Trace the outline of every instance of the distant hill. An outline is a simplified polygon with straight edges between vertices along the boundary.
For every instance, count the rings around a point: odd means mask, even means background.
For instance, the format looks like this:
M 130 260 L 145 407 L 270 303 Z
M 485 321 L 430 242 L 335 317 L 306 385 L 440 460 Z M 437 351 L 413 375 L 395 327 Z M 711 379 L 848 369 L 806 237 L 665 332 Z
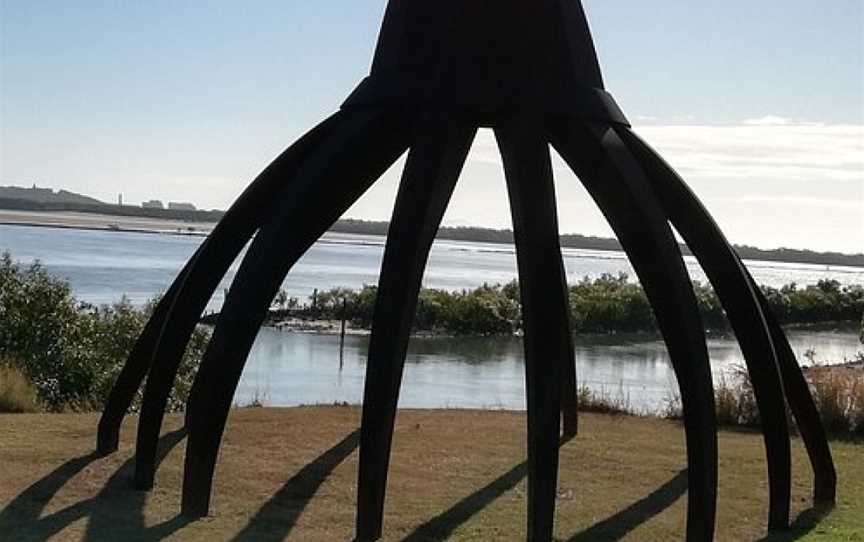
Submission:
M 776 249 L 764 249 L 743 245 L 733 245 L 741 258 L 755 260 L 803 263 L 843 266 L 864 267 L 864 254 L 846 254 L 834 252 L 819 252 L 803 249 L 780 248 Z M 513 231 L 506 229 L 494 229 L 475 227 L 441 227 L 436 238 L 451 240 L 513 244 Z M 577 249 L 587 249 L 609 251 L 621 251 L 622 247 L 617 239 L 571 234 L 561 234 L 561 247 Z M 368 221 L 352 219 L 344 219 L 338 221 L 330 230 L 334 232 L 374 235 L 386 235 L 390 223 L 382 221 Z M 690 249 L 681 243 L 680 247 L 683 254 L 690 255 Z
M 35 185 L 29 188 L 13 186 L 0 186 L 0 198 L 5 199 L 15 199 L 29 201 L 39 203 L 45 203 L 79 205 L 104 205 L 103 202 L 97 199 L 61 189 L 62 190 L 55 191 L 50 188 L 40 188 Z
M 197 210 L 190 204 L 169 203 L 169 208 L 109 204 L 94 198 L 63 190 L 54 191 L 49 188 L 37 188 L 35 185 L 31 188 L 11 186 L 0 186 L 0 209 L 35 211 L 79 212 L 118 216 L 139 217 L 197 222 L 217 222 L 225 212 L 216 210 L 211 211 Z
M 184 210 L 176 209 L 143 208 L 138 206 L 107 204 L 93 198 L 62 190 L 55 192 L 50 189 L 10 187 L 0 187 L 0 209 L 79 212 L 108 215 L 141 217 L 198 222 L 219 222 L 225 211 Z M 785 262 L 808 263 L 822 265 L 864 267 L 864 254 L 848 254 L 784 248 L 766 249 L 740 245 L 734 245 L 737 252 L 743 259 Z M 441 227 L 437 235 L 438 239 L 506 244 L 513 244 L 513 231 L 506 229 L 496 229 L 476 227 Z M 612 251 L 621 251 L 621 245 L 616 239 L 564 233 L 561 237 L 561 246 L 567 248 Z M 330 228 L 331 232 L 372 235 L 387 235 L 389 222 L 351 219 L 341 219 Z M 689 255 L 690 251 L 685 245 L 681 245 L 682 253 Z
M 513 244 L 513 232 L 508 229 L 495 229 L 476 227 L 444 227 L 439 228 L 437 239 L 506 244 Z M 562 234 L 561 239 L 561 245 L 568 248 L 591 249 L 597 250 L 618 251 L 622 249 L 619 243 L 616 239 L 580 235 L 576 234 Z M 374 235 L 386 235 L 390 224 L 383 221 L 368 221 L 353 219 L 341 219 L 329 230 L 335 232 Z
M 217 222 L 225 215 L 223 211 L 188 210 L 156 208 L 147 208 L 129 205 L 121 205 L 101 203 L 74 204 L 58 202 L 41 202 L 23 199 L 7 198 L 0 197 L 0 209 L 5 209 L 26 211 L 55 212 L 75 212 L 128 217 L 141 217 L 171 220 L 179 220 L 191 222 Z

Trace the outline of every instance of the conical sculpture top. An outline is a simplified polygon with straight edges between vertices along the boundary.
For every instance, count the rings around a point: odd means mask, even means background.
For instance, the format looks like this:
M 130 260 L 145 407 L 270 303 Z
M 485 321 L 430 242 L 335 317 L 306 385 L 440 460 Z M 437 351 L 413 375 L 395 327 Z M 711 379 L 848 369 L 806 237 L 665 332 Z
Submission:
M 350 96 L 344 105 L 421 106 L 457 110 L 462 109 L 485 115 L 529 110 L 536 114 L 562 114 L 623 124 L 629 124 L 609 93 L 605 91 L 597 57 L 584 12 L 580 4 L 569 0 L 396 0 L 388 6 L 370 74 Z
M 233 396 L 255 337 L 286 274 L 312 244 L 405 152 L 409 150 L 388 234 L 370 338 L 361 428 L 356 539 L 373 541 L 382 534 L 390 450 L 407 345 L 428 255 L 478 126 L 493 127 L 503 159 L 516 244 L 525 349 L 528 450 L 528 539 L 552 539 L 561 426 L 567 439 L 577 434 L 576 381 L 567 289 L 559 243 L 550 143 L 573 169 L 616 233 L 649 299 L 669 353 L 681 393 L 688 462 L 688 540 L 701 541 L 713 538 L 717 492 L 717 443 L 712 379 L 703 327 L 689 276 L 670 224 L 676 228 L 711 280 L 744 354 L 762 422 L 769 484 L 769 529 L 786 528 L 789 517 L 791 463 L 786 402 L 797 423 L 814 472 L 814 499 L 821 504 L 835 501 L 836 474 L 820 416 L 794 354 L 753 279 L 706 209 L 667 163 L 630 130 L 626 118 L 605 88 L 584 11 L 577 0 L 390 0 L 371 71 L 337 112 L 286 150 L 249 185 L 183 269 L 156 308 L 117 379 L 99 424 L 98 450 L 103 454 L 116 451 L 121 422 L 145 377 L 147 381 L 137 430 L 135 484 L 145 490 L 153 484 L 158 438 L 167 399 L 191 333 L 223 276 L 251 239 L 225 301 L 190 395 L 186 418 L 188 430 L 182 512 L 191 517 L 209 513 L 214 468 Z

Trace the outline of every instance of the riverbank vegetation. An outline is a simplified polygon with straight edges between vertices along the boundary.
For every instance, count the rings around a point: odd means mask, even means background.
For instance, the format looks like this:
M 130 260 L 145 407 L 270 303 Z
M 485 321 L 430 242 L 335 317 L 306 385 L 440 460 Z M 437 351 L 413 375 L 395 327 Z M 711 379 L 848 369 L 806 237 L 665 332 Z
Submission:
M 104 458 L 92 454 L 97 414 L 0 415 L 5 437 L 0 452 L 0 540 L 156 540 L 286 540 L 319 541 L 352 540 L 355 519 L 358 433 L 361 412 L 358 407 L 236 408 L 230 413 L 213 488 L 212 515 L 202 521 L 186 521 L 179 516 L 185 444 L 181 414 L 166 415 L 164 436 L 160 448 L 164 455 L 153 492 L 141 493 L 128 484 L 133 468 L 135 419 L 126 418 L 118 452 Z M 384 521 L 384 541 L 418 540 L 526 540 L 525 415 L 519 412 L 462 410 L 400 410 L 396 420 Z M 561 445 L 555 532 L 555 540 L 683 540 L 686 516 L 686 453 L 680 424 L 660 419 L 583 414 L 578 437 Z M 832 510 L 812 510 L 812 475 L 801 439 L 792 441 L 792 528 L 769 536 L 765 531 L 768 498 L 764 446 L 760 434 L 738 431 L 719 431 L 717 540 L 857 541 L 864 530 L 864 467 L 861 444 L 837 440 L 830 443 L 838 474 L 838 503 Z
M 864 368 L 852 366 L 815 364 L 805 367 L 805 375 L 826 431 L 832 438 L 851 438 L 864 439 Z M 745 367 L 736 367 L 732 372 L 723 376 L 714 386 L 715 404 L 718 425 L 722 427 L 738 427 L 758 429 L 761 423 L 752 384 Z M 668 399 L 666 408 L 662 415 L 669 419 L 682 419 L 680 396 L 672 394 Z M 797 431 L 794 418 L 787 409 L 791 430 Z M 864 364 L 864 353 L 859 353 L 857 364 Z
M 76 301 L 66 281 L 53 277 L 39 263 L 25 267 L 13 262 L 9 254 L 0 255 L 0 412 L 65 411 L 101 410 L 119 372 L 153 308 L 154 302 L 138 308 L 123 300 L 110 306 L 98 307 Z M 453 292 L 425 289 L 421 292 L 414 329 L 463 334 L 511 334 L 521 331 L 518 283 Z M 593 280 L 585 279 L 569 288 L 574 333 L 587 333 L 654 330 L 653 314 L 641 287 L 624 276 L 604 276 Z M 823 281 L 803 289 L 792 285 L 778 289 L 762 288 L 779 318 L 785 323 L 861 319 L 864 294 L 861 287 L 842 287 L 834 281 Z M 807 374 L 829 431 L 836 435 L 864 435 L 864 370 L 825 368 L 813 363 Z M 315 294 L 305 306 L 281 292 L 275 299 L 271 323 L 289 317 L 325 319 L 345 316 L 358 326 L 371 327 L 376 294 L 374 286 L 355 290 L 336 288 Z M 758 413 L 746 371 L 739 371 L 721 380 L 715 393 L 720 423 L 732 426 L 759 426 Z M 182 410 L 196 370 L 209 338 L 208 328 L 200 326 L 193 336 L 182 363 L 169 402 L 170 410 Z M 625 396 L 584 387 L 578 390 L 580 406 L 584 411 L 619 414 L 659 414 L 655 412 L 633 413 Z M 725 317 L 711 288 L 697 283 L 695 287 L 705 322 L 713 329 L 725 329 Z M 675 418 L 674 397 L 666 414 Z M 141 390 L 132 410 L 139 408 Z
M 484 285 L 471 290 L 451 291 L 423 288 L 420 293 L 413 327 L 415 331 L 460 335 L 487 335 L 520 333 L 522 325 L 518 283 L 514 281 L 503 285 Z M 569 286 L 570 321 L 575 333 L 657 332 L 657 326 L 651 306 L 641 286 L 623 274 L 615 275 L 606 274 L 594 279 L 586 278 Z M 858 323 L 864 313 L 864 285 L 843 286 L 835 280 L 821 280 L 815 285 L 801 287 L 793 283 L 779 288 L 761 287 L 773 313 L 782 324 L 811 324 L 829 322 Z M 374 315 L 377 287 L 367 285 L 360 289 L 335 288 L 313 294 L 305 305 L 282 292 L 275 298 L 268 322 L 274 324 L 289 318 L 331 320 L 347 319 L 355 328 L 370 329 Z M 729 332 L 729 325 L 719 300 L 711 286 L 695 281 L 693 285 L 704 324 L 710 331 Z
M 50 411 L 101 410 L 115 380 L 154 306 L 152 302 L 143 307 L 136 307 L 124 299 L 110 306 L 96 306 L 76 301 L 67 282 L 51 275 L 39 264 L 23 267 L 13 261 L 8 253 L 0 255 L 0 411 L 4 411 L 33 410 L 32 390 L 39 408 Z M 182 362 L 177 381 L 169 399 L 169 408 L 175 410 L 183 408 L 197 362 L 201 358 L 209 336 L 205 327 L 195 332 Z M 140 399 L 140 390 L 133 407 L 137 409 Z

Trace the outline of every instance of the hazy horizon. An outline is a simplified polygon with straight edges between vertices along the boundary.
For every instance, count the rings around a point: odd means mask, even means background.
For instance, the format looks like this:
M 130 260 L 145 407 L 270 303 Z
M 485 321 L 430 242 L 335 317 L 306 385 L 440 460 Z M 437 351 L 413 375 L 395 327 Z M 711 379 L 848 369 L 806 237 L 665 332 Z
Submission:
M 189 201 L 203 208 L 227 208 L 257 173 L 289 144 L 334 111 L 368 71 L 385 0 L 316 3 L 263 0 L 247 6 L 225 1 L 149 2 L 145 4 L 59 1 L 49 4 L 0 1 L 0 178 L 5 183 L 63 188 L 115 203 L 119 192 L 130 205 L 151 199 Z M 807 1 L 729 0 L 722 7 L 669 0 L 659 9 L 652 3 L 585 0 L 607 85 L 640 133 L 682 174 L 733 243 L 769 248 L 785 247 L 859 254 L 864 246 L 864 59 L 862 4 L 856 0 L 838 0 L 826 6 Z M 500 160 L 491 131 L 480 130 L 444 222 L 449 226 L 511 227 Z M 573 174 L 554 156 L 560 231 L 613 238 L 612 230 Z M 389 221 L 402 159 L 347 213 L 346 217 Z
M 822 251 L 801 247 L 793 247 L 777 246 L 773 247 L 755 246 L 754 248 L 765 250 L 780 250 L 784 249 L 801 250 L 810 250 L 821 253 L 838 252 L 845 255 L 864 255 L 864 250 L 856 252 L 828 251 Z M 210 211 L 225 212 L 225 208 L 204 208 L 198 205 L 193 201 L 178 201 L 155 197 L 151 199 L 159 200 L 167 210 L 168 203 L 191 203 L 195 206 L 197 211 Z M 442 226 L 455 228 L 464 227 L 468 228 L 489 229 L 497 231 L 512 231 L 511 227 L 507 226 L 498 228 L 468 224 L 460 225 L 442 224 Z M 560 235 L 580 235 L 588 237 L 615 239 L 615 234 L 605 235 L 593 235 L 575 231 L 567 231 L 559 230 Z M 347 212 L 339 220 L 356 220 L 370 222 L 389 222 L 389 218 L 381 220 L 351 216 Z M 90 195 L 72 191 L 62 187 L 43 186 L 37 185 L 36 188 L 43 189 L 51 189 L 55 192 L 62 190 L 85 196 Z M 10 184 L 5 184 L 0 179 L 0 187 L 33 188 L 33 185 L 25 186 Z M 141 202 L 130 203 L 123 200 L 123 206 L 134 207 L 142 207 Z M 10 212 L 19 212 L 23 213 L 34 212 L 38 213 L 43 211 L 34 211 L 9 209 Z M 118 202 L 99 200 L 104 204 L 112 205 Z M 679 242 L 684 242 L 675 232 Z M 0 215 L 6 209 L 0 208 Z M 740 246 L 744 244 L 735 243 Z

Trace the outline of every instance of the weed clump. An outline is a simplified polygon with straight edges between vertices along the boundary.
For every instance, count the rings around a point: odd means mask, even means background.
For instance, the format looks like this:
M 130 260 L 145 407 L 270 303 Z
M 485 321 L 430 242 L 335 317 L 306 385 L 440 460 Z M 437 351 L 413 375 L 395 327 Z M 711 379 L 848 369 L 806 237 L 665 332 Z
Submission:
M 0 413 L 24 413 L 35 412 L 39 410 L 36 391 L 24 374 L 7 360 L 0 360 Z

